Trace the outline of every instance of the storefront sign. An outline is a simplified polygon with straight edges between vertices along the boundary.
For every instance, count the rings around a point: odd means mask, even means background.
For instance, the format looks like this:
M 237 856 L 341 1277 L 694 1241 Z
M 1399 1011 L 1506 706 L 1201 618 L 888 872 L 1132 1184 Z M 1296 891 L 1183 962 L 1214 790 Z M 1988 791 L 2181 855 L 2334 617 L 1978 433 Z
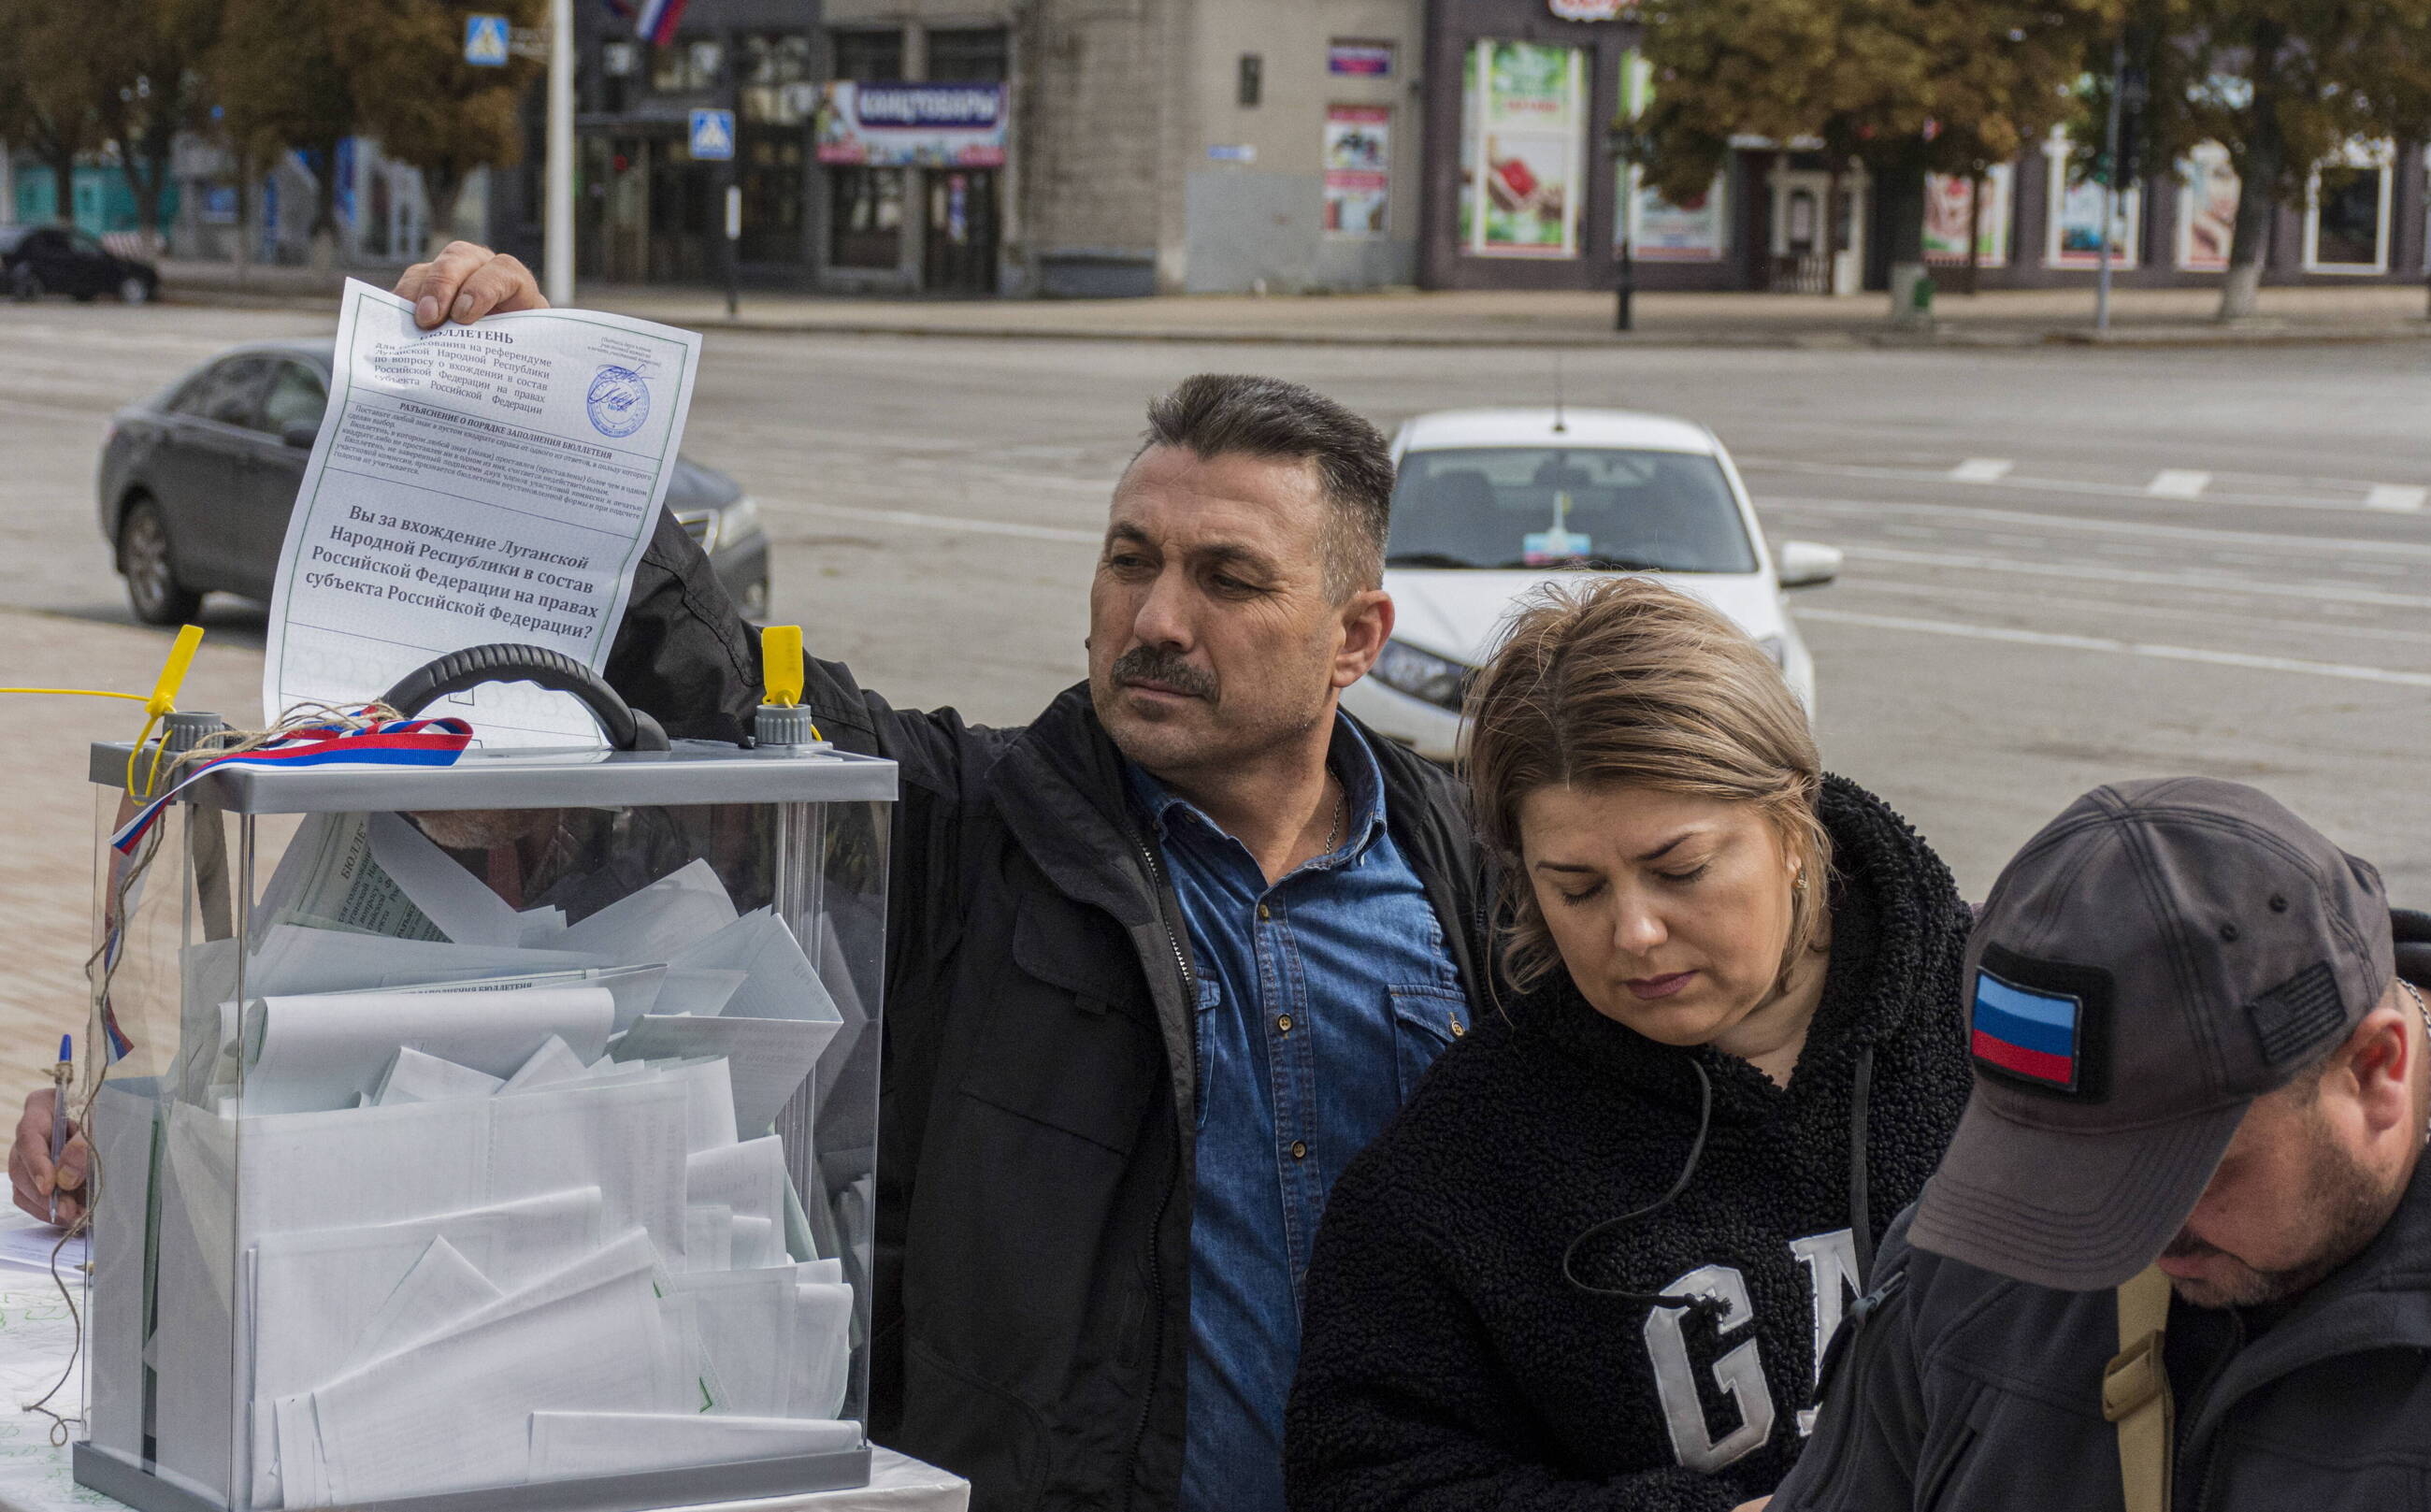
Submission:
M 1576 22 L 1608 22 L 1634 15 L 1637 8 L 1637 0 L 1548 0 L 1549 9 L 1558 19 Z
M 815 151 L 821 163 L 880 166 L 999 167 L 1005 160 L 1007 91 L 1000 85 L 844 81 L 822 86 Z
M 1633 255 L 1636 260 L 1661 261 L 1709 261 L 1720 260 L 1727 246 L 1727 224 L 1723 178 L 1718 174 L 1705 193 L 1684 204 L 1674 204 L 1653 190 L 1640 185 L 1636 196 L 1636 221 L 1632 238 Z M 1627 195 L 1619 195 L 1615 202 L 1627 203 Z
M 1972 216 L 1973 180 L 1964 176 L 1929 174 L 1926 179 L 1924 247 L 1928 262 L 1957 265 L 1968 261 L 1968 228 Z M 2003 268 L 2008 260 L 2012 171 L 2009 164 L 1991 165 L 1985 178 L 1985 199 L 1977 230 L 1978 266 Z
M 1584 54 L 1581 48 L 1504 41 L 1480 41 L 1472 47 L 1464 91 L 1464 170 L 1460 204 L 1462 246 L 1472 255 L 1552 258 L 1578 257 L 1585 117 Z
M 1324 230 L 1329 237 L 1370 240 L 1386 234 L 1390 108 L 1382 106 L 1336 105 L 1328 107 L 1323 142 Z
M 2229 266 L 2240 185 L 2224 146 L 2208 141 L 2195 147 L 2179 165 L 2177 266 L 2187 271 L 2223 272 Z
M 1390 77 L 1394 71 L 1394 46 L 1392 42 L 1335 40 L 1329 44 L 1327 52 L 1327 73 L 1335 76 Z

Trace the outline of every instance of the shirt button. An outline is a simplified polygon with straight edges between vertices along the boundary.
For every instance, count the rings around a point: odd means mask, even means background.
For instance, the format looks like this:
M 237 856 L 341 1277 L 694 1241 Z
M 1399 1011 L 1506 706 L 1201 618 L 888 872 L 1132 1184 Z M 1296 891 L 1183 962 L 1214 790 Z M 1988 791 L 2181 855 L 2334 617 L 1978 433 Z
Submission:
M 1293 1026 L 1293 1019 L 1288 1014 L 1277 1016 L 1276 1026 L 1279 1032 L 1288 1034 Z
M 1295 1160 L 1304 1159 L 1308 1152 L 1308 1147 L 1304 1141 L 1294 1141 L 1290 1148 L 1290 1152 Z
M 1465 1035 L 1465 1025 L 1455 1016 L 1450 1019 L 1450 1026 L 1451 1034 L 1456 1038 Z
M 1262 922 L 1269 920 L 1270 915 L 1269 907 L 1266 902 L 1262 902 L 1258 905 L 1257 916 Z

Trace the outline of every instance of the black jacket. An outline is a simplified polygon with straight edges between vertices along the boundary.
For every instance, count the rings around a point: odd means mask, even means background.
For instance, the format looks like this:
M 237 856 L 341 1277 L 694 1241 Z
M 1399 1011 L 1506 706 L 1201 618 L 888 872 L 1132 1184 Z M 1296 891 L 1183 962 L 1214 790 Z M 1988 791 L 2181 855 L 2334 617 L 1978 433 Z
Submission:
M 1822 1000 L 1788 1088 L 1729 1055 L 1661 1046 L 1594 1012 L 1562 975 L 1448 1050 L 1390 1131 L 1348 1168 L 1332 1194 L 1307 1280 L 1301 1362 L 1286 1420 L 1287 1485 L 1293 1507 L 1314 1512 L 1725 1510 L 1771 1489 L 1798 1454 L 1819 1342 L 1854 1297 L 1851 1128 L 1860 1061 L 1869 1062 L 1866 1151 L 1870 1235 L 1920 1190 L 1964 1107 L 1970 1076 L 1956 991 L 1969 916 L 1945 867 L 1896 815 L 1854 784 L 1829 778 L 1820 810 L 1835 845 L 1834 937 Z M 1677 1201 L 1580 1247 L 1580 1279 L 1640 1293 L 1714 1289 L 1732 1306 L 1724 1318 L 1583 1292 L 1564 1280 L 1564 1251 L 1586 1229 L 1659 1199 L 1682 1169 L 1700 1125 L 1699 1067 L 1713 1085 L 1711 1128 L 1702 1160 Z
M 1869 1512 L 1894 1507 L 1923 1512 L 2113 1512 L 2122 1506 L 2117 1431 L 2102 1415 L 2103 1369 L 2118 1350 L 2115 1293 L 2057 1291 L 2012 1280 L 1906 1245 L 1904 1215 L 1886 1248 L 1875 1295 L 1835 1366 L 1817 1442 L 1772 1503 L 1771 1512 Z M 2365 1251 L 2255 1334 L 2241 1314 L 2172 1303 L 2164 1346 L 2176 1407 L 2176 1512 L 2377 1512 L 2431 1506 L 2431 1159 L 2423 1160 L 2397 1214 Z M 2431 920 L 2401 912 L 2399 965 L 2406 976 L 2431 984 Z
M 892 839 L 878 1170 L 878 1268 L 870 1426 L 879 1441 L 971 1478 L 975 1509 L 1167 1507 L 1179 1483 L 1183 1434 L 1196 1069 L 1187 930 L 1128 795 L 1120 756 L 1094 714 L 1084 685 L 1066 691 L 1027 729 L 974 729 L 951 712 L 897 712 L 839 665 L 812 660 L 803 700 L 830 740 L 901 764 Z M 663 520 L 642 566 L 609 679 L 679 734 L 735 740 L 760 690 L 756 645 L 689 537 Z M 1443 773 L 1390 741 L 1375 738 L 1390 830 L 1433 902 L 1464 983 L 1476 983 L 1482 957 L 1481 865 L 1454 788 Z

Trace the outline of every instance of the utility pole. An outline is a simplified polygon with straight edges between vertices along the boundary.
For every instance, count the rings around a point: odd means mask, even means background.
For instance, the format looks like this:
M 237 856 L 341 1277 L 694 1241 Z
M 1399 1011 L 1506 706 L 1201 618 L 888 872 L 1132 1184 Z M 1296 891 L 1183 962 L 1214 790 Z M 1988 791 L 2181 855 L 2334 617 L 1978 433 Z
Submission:
M 2104 151 L 2106 164 L 2104 178 L 2103 221 L 2099 233 L 2099 270 L 2097 290 L 2096 330 L 2109 329 L 2113 255 L 2112 244 L 2120 200 L 2120 144 L 2125 69 L 2124 38 L 2114 43 L 2113 71 L 2106 115 Z
M 575 44 L 572 0 L 550 0 L 544 228 L 544 292 L 550 305 L 561 308 L 571 306 L 574 296 L 575 220 L 574 211 L 574 93 Z

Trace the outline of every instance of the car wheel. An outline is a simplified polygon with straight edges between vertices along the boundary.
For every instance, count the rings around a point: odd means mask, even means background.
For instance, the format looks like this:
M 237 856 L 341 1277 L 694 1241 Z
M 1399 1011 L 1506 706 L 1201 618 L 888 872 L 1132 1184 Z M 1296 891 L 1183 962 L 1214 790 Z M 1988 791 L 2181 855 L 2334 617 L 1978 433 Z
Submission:
M 153 625 L 174 625 L 191 619 L 200 605 L 201 595 L 182 585 L 176 579 L 170 537 L 165 519 L 157 502 L 141 498 L 128 506 L 120 532 L 119 569 L 125 577 L 130 605 L 139 620 Z
M 29 302 L 40 298 L 45 291 L 40 277 L 30 269 L 21 267 L 12 274 L 10 280 L 10 291 L 13 298 L 21 302 Z
M 118 296 L 123 304 L 133 306 L 147 303 L 151 297 L 151 287 L 143 278 L 135 275 L 128 275 L 121 280 L 118 286 Z

